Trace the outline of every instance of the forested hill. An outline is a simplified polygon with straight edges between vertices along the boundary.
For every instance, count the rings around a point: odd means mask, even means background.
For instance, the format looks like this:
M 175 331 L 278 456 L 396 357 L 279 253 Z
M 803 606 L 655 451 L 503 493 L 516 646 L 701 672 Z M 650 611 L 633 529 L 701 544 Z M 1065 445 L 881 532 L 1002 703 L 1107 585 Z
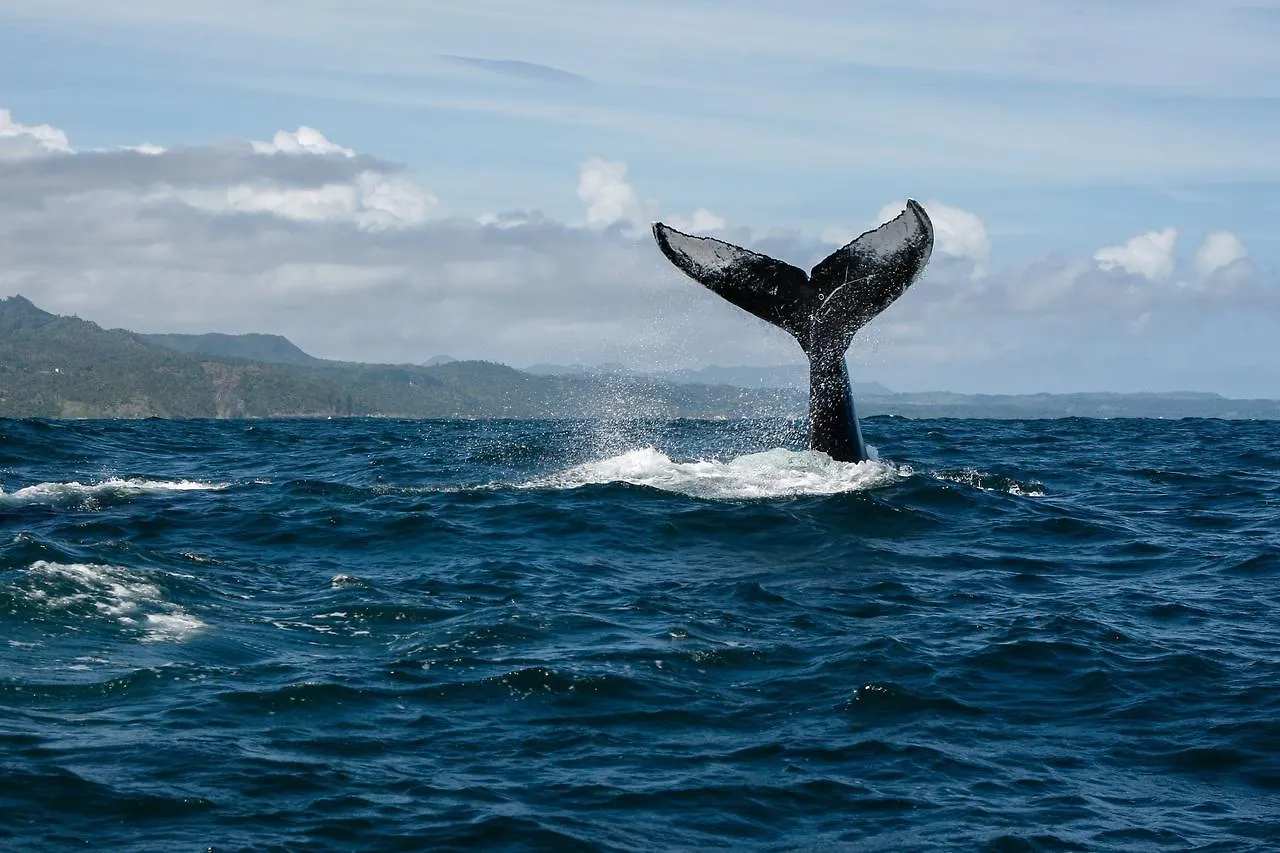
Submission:
M 450 361 L 429 366 L 350 363 L 315 359 L 284 338 L 272 335 L 142 335 L 123 330 L 105 330 L 89 321 L 46 313 L 21 296 L 0 299 L 0 417 L 150 417 L 191 418 L 367 416 L 440 418 L 469 417 L 700 417 L 803 416 L 807 389 L 744 388 L 721 384 L 691 384 L 664 377 L 576 372 L 571 375 L 537 375 L 490 362 Z M 1233 400 L 1206 393 L 1166 394 L 967 395 L 942 392 L 899 394 L 873 385 L 860 387 L 856 403 L 862 417 L 887 414 L 914 417 L 1004 418 L 1089 417 L 1202 417 L 1280 419 L 1280 401 Z
M 234 335 L 214 333 L 196 335 L 188 334 L 142 334 L 137 336 L 145 342 L 176 351 L 276 364 L 306 365 L 311 366 L 321 364 L 322 360 L 309 355 L 283 336 L 263 334 L 246 334 Z
M 798 393 L 753 391 L 728 387 L 682 386 L 629 377 L 541 377 L 489 362 L 457 361 L 430 367 L 332 362 L 312 358 L 281 337 L 259 336 L 247 346 L 270 344 L 268 353 L 259 349 L 259 361 L 230 356 L 247 353 L 240 336 L 145 336 L 122 330 L 105 330 L 89 321 L 46 313 L 21 296 L 0 300 L 0 417 L 144 417 L 205 418 L 323 416 L 470 417 L 588 417 L 608 414 L 615 416 L 687 417 L 794 414 L 802 403 Z M 209 347 L 223 347 L 227 355 L 208 354 Z M 293 363 L 270 363 L 287 357 Z

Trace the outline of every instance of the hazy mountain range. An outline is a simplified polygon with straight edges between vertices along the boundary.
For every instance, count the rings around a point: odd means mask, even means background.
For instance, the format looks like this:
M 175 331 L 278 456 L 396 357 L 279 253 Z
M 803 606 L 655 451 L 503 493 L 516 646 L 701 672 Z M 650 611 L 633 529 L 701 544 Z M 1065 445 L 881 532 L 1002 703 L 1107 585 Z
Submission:
M 630 372 L 620 366 L 596 367 L 537 365 L 523 371 L 495 363 L 436 357 L 427 365 L 391 365 L 328 361 L 311 356 L 280 335 L 152 335 L 103 329 L 90 321 L 46 313 L 20 295 L 0 300 L 0 417 L 165 417 L 192 418 L 359 416 L 451 418 L 456 417 L 697 417 L 804 416 L 807 398 L 807 370 L 798 364 L 767 367 L 714 367 L 649 375 Z M 967 395 L 944 392 L 898 394 L 875 382 L 855 385 L 859 412 L 864 416 L 1035 418 L 1071 416 L 1100 417 L 1203 417 L 1280 419 L 1280 400 L 1231 400 L 1209 393 L 1139 394 Z
M 638 376 L 681 384 L 726 385 L 743 388 L 792 389 L 807 390 L 809 378 L 807 365 L 795 364 L 756 366 L 726 366 L 711 365 L 704 368 L 649 372 L 637 372 L 619 364 L 608 364 L 596 366 L 576 365 L 563 365 L 540 363 L 523 369 L 537 375 L 565 375 L 614 374 Z M 852 387 L 855 395 L 887 396 L 896 393 L 879 382 L 855 382 Z

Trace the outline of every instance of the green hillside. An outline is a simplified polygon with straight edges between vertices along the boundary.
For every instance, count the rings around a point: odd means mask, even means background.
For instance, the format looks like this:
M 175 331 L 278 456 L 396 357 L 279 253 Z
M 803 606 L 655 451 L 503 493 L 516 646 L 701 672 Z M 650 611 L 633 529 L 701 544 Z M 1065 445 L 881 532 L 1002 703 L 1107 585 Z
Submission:
M 139 334 L 138 338 L 147 343 L 176 351 L 274 364 L 315 365 L 323 361 L 306 353 L 286 338 L 280 335 L 252 334 L 233 335 L 217 333 L 195 335 L 185 334 Z
M 0 417 L 125 417 L 208 418 L 322 416 L 466 417 L 581 417 L 602 416 L 705 417 L 794 412 L 799 397 L 722 387 L 704 388 L 613 377 L 540 377 L 490 362 L 450 362 L 431 367 L 333 362 L 311 358 L 283 338 L 234 336 L 144 336 L 121 330 L 104 330 L 92 322 L 46 313 L 21 296 L 0 300 Z M 254 361 L 245 358 L 267 338 L 270 351 Z M 270 363 L 277 356 L 297 363 Z
M 284 338 L 270 335 L 141 335 L 122 330 L 104 330 L 92 322 L 49 314 L 20 296 L 0 300 L 0 417 L 239 418 L 353 416 L 432 418 L 726 417 L 803 416 L 807 397 L 803 390 L 678 383 L 663 378 L 588 372 L 537 375 L 486 361 L 449 361 L 429 366 L 350 363 L 315 359 Z M 860 389 L 856 405 L 862 417 L 884 414 L 926 418 L 1185 417 L 1280 419 L 1280 402 L 1272 400 L 1233 400 L 1205 393 L 1162 394 L 968 395 L 943 392 L 896 394 L 874 385 Z

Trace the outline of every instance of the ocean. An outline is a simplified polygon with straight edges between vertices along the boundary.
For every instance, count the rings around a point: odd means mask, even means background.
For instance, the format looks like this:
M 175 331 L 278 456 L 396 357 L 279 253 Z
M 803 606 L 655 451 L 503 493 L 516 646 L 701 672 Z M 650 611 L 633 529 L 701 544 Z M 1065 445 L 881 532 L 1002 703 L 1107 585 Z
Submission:
M 1280 423 L 1200 420 L 866 420 L 863 428 L 879 459 L 851 466 L 803 450 L 801 424 L 784 421 L 0 421 L 0 850 L 317 851 L 1280 850 Z

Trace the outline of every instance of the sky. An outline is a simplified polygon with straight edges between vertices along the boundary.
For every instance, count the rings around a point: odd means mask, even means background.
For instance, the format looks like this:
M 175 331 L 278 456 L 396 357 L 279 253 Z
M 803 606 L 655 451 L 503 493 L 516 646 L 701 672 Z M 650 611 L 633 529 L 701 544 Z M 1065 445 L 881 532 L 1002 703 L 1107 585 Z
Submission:
M 21 293 L 46 310 L 143 332 L 278 332 L 320 358 L 418 363 L 440 354 L 523 365 L 618 363 L 640 369 L 796 363 L 804 358 L 791 338 L 683 278 L 659 253 L 648 231 L 652 220 L 748 246 L 805 268 L 918 198 L 932 217 L 938 238 L 929 268 L 904 296 L 856 336 L 848 357 L 852 376 L 898 389 L 998 393 L 1188 390 L 1280 399 L 1280 0 L 1109 0 L 1105 2 L 702 0 L 636 2 L 336 0 L 0 0 L 0 297 Z

